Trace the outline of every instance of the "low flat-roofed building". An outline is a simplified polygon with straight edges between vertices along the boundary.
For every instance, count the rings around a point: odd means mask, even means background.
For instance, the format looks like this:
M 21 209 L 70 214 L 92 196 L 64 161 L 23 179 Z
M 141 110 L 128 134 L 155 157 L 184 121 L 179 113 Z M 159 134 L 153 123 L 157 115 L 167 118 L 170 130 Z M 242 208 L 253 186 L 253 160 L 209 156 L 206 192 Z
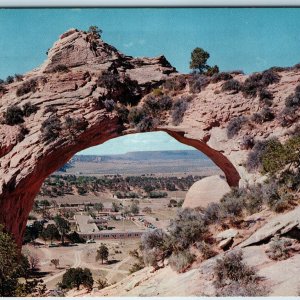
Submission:
M 97 220 L 93 219 L 90 215 L 75 215 L 74 217 L 76 224 L 78 234 L 83 238 L 88 239 L 96 239 L 100 240 L 105 239 L 125 239 L 140 238 L 145 231 L 146 230 L 128 230 L 124 231 L 115 229 L 116 230 L 99 230 L 96 224 L 98 220 L 99 221 L 107 221 L 100 218 Z
M 99 230 L 93 219 L 90 215 L 75 215 L 74 218 L 75 220 L 78 233 L 87 234 L 97 232 L 99 232 Z
M 132 230 L 127 231 L 113 230 L 101 230 L 101 231 L 90 233 L 89 234 L 83 233 L 78 233 L 82 238 L 89 239 L 101 240 L 106 239 L 127 239 L 140 238 L 145 231 L 138 231 Z

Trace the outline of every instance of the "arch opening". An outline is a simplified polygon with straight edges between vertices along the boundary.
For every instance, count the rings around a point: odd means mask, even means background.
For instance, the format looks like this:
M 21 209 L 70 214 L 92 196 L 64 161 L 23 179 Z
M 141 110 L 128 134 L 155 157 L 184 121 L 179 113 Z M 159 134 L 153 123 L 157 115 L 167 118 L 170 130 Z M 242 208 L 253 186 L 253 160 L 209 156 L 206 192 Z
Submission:
M 168 229 L 170 219 L 175 219 L 177 209 L 182 204 L 187 192 L 193 184 L 206 177 L 217 174 L 224 174 L 208 157 L 195 148 L 187 147 L 182 144 L 182 136 L 175 138 L 165 132 L 148 133 L 156 137 L 152 139 L 146 138 L 147 133 L 130 135 L 117 138 L 100 146 L 103 150 L 93 147 L 77 154 L 72 159 L 64 168 L 55 172 L 45 180 L 39 194 L 34 201 L 34 209 L 31 213 L 31 220 L 27 225 L 32 224 L 36 220 L 40 222 L 46 219 L 51 221 L 56 214 L 62 216 L 70 222 L 70 232 L 76 231 L 80 238 L 94 245 L 85 246 L 77 242 L 80 247 L 70 248 L 59 248 L 71 257 L 80 249 L 82 263 L 88 267 L 92 265 L 86 257 L 87 252 L 94 254 L 102 241 L 111 249 L 113 244 L 118 243 L 125 254 L 128 247 L 138 247 L 141 235 L 150 228 Z M 37 255 L 41 255 L 42 273 L 47 262 L 42 255 L 44 253 L 37 251 Z M 57 248 L 47 249 L 48 256 L 55 257 Z M 113 260 L 120 261 L 127 260 L 119 253 L 115 254 Z M 53 247 L 58 246 L 59 236 L 50 241 Z M 35 252 L 35 248 L 31 245 L 26 245 L 27 251 Z M 171 139 L 175 143 L 166 149 L 162 144 L 170 144 Z M 163 142 L 154 142 L 158 137 L 167 139 Z M 135 204 L 139 211 L 132 212 Z M 64 241 L 70 241 L 68 234 Z M 119 210 L 115 210 L 113 203 L 117 206 Z M 160 144 L 159 149 L 153 144 Z M 198 203 L 201 207 L 201 196 Z M 46 281 L 51 281 L 51 275 Z M 43 224 L 44 228 L 50 223 Z M 126 138 L 127 142 L 120 142 Z M 144 139 L 144 145 L 140 144 Z M 50 243 L 49 239 L 45 243 Z
M 95 128 L 91 128 L 77 140 L 64 147 L 63 143 L 57 146 L 55 150 L 52 149 L 48 154 L 41 157 L 25 178 L 18 182 L 17 181 L 18 172 L 13 176 L 11 181 L 6 184 L 6 189 L 3 196 L 4 201 L 0 201 L 1 209 L 4 213 L 0 217 L 0 223 L 7 224 L 7 230 L 13 233 L 18 244 L 21 245 L 26 225 L 27 219 L 32 207 L 35 197 L 38 193 L 45 179 L 51 174 L 68 162 L 76 153 L 93 146 L 99 145 L 125 134 L 121 134 L 123 129 L 117 119 L 110 122 L 104 122 L 100 132 Z M 232 187 L 238 185 L 240 177 L 237 171 L 233 165 L 222 153 L 211 148 L 202 141 L 186 138 L 183 133 L 174 131 L 167 129 L 161 129 L 155 131 L 161 131 L 166 133 L 181 143 L 192 147 L 203 153 L 213 161 L 224 173 L 228 184 Z M 6 199 L 7 194 L 10 200 Z

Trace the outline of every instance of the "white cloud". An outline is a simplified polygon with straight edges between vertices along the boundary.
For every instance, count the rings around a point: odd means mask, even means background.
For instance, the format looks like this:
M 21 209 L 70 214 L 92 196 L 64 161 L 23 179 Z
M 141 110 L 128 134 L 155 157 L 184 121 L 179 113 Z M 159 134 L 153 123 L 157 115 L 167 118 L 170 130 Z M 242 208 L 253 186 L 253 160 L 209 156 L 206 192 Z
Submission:
M 130 43 L 125 43 L 124 46 L 126 48 L 130 48 L 135 45 L 134 44 L 133 42 L 128 42 Z

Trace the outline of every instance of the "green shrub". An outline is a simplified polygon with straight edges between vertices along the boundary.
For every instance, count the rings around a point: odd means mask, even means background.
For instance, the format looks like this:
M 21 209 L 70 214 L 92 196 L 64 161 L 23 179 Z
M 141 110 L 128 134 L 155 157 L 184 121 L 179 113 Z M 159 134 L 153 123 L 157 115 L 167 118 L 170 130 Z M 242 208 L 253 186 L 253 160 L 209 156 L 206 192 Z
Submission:
M 262 77 L 261 82 L 263 87 L 267 86 L 271 84 L 278 83 L 280 81 L 280 77 L 274 69 L 270 69 L 262 72 Z
M 206 235 L 208 231 L 205 221 L 201 212 L 192 209 L 186 208 L 184 209 L 179 209 L 175 218 L 170 221 L 169 231 L 174 248 L 178 250 L 188 249 L 190 245 L 198 241 L 202 240 Z
M 224 195 L 220 201 L 221 203 L 222 214 L 224 218 L 225 217 L 234 218 L 242 216 L 244 206 L 243 203 L 243 190 L 241 189 L 236 188 Z
M 249 171 L 258 170 L 262 172 L 274 172 L 284 166 L 285 162 L 284 163 L 285 152 L 283 147 L 279 140 L 275 138 L 271 138 L 271 139 L 263 141 L 257 141 L 248 156 L 246 166 Z
M 219 223 L 223 218 L 223 216 L 221 204 L 212 202 L 213 203 L 209 203 L 207 207 L 204 209 L 203 216 L 204 214 L 203 218 L 206 224 L 210 224 Z
M 216 65 L 212 67 L 210 66 L 209 65 L 206 71 L 205 74 L 207 76 L 213 77 L 211 76 L 215 75 L 219 73 L 219 67 Z
M 25 117 L 29 117 L 32 114 L 36 113 L 38 111 L 38 107 L 36 105 L 32 105 L 31 102 L 28 102 L 24 104 L 23 107 L 23 113 Z
M 163 94 L 163 92 L 161 88 L 156 88 L 152 90 L 152 94 L 156 97 L 164 95 Z
M 108 112 L 112 112 L 114 110 L 115 106 L 115 101 L 111 99 L 107 99 L 103 101 L 102 101 L 104 106 Z
M 245 135 L 242 140 L 240 144 L 242 150 L 247 150 L 252 149 L 255 144 L 255 141 L 253 137 L 249 135 Z
M 204 75 L 200 74 L 193 74 L 190 79 L 189 82 L 189 92 L 192 93 L 200 93 L 210 82 L 210 78 Z
M 111 92 L 113 92 L 120 87 L 121 83 L 120 81 L 121 81 L 119 74 L 113 73 L 108 71 L 104 71 L 99 77 L 97 81 L 97 85 L 100 87 L 108 89 Z
M 273 260 L 283 260 L 289 258 L 290 254 L 289 253 L 288 248 L 291 244 L 291 242 L 290 241 L 286 239 L 282 239 L 278 236 L 275 236 L 269 243 L 269 247 L 266 252 L 270 259 L 271 258 Z
M 230 73 L 226 72 L 222 72 L 220 73 L 214 74 L 211 79 L 212 84 L 213 83 L 216 83 L 220 81 L 226 81 L 234 78 L 232 76 Z
M 242 74 L 243 76 L 244 72 L 243 70 L 234 70 L 227 72 L 234 75 L 238 75 Z
M 179 91 L 183 90 L 186 86 L 187 82 L 186 83 L 186 79 L 184 75 L 179 75 L 166 80 L 163 85 L 163 86 L 166 90 L 173 91 Z
M 0 84 L 0 92 L 1 96 L 4 95 L 7 91 L 6 87 L 2 84 Z
M 20 74 L 15 74 L 15 76 L 14 76 L 16 81 L 18 82 L 23 81 L 24 76 Z
M 146 110 L 148 110 L 151 114 L 155 115 L 167 110 L 171 109 L 172 105 L 172 100 L 169 96 L 163 95 L 158 97 L 148 96 L 145 100 L 143 108 Z
M 98 278 L 96 282 L 98 290 L 104 289 L 105 288 L 109 286 L 106 278 Z
M 7 83 L 5 84 L 10 84 L 14 82 L 14 77 L 13 76 L 9 76 L 7 77 L 5 82 Z
M 281 126 L 286 127 L 290 126 L 296 122 L 298 120 L 297 107 L 293 106 L 291 107 L 285 107 L 281 112 L 279 117 L 281 124 Z
M 153 266 L 154 268 L 158 268 L 158 264 L 161 263 L 163 264 L 165 259 L 166 258 L 172 253 L 168 239 L 166 233 L 165 233 L 160 229 L 156 229 L 152 231 L 148 231 L 143 234 L 141 238 L 141 248 L 143 252 L 143 256 L 145 264 Z
M 8 297 L 17 296 L 18 278 L 22 276 L 21 272 L 20 264 L 21 266 L 20 259 L 20 254 L 16 244 L 13 237 L 9 234 L 5 232 L 2 225 L 0 225 L 0 266 L 1 264 L 0 273 L 0 297 Z M 28 272 L 29 268 L 28 259 L 27 261 L 27 267 L 22 274 Z
M 25 127 L 22 125 L 21 124 L 20 129 L 18 136 L 18 142 L 19 142 L 23 141 L 25 137 L 29 132 L 29 130 Z
M 259 97 L 260 103 L 261 101 L 264 105 L 271 106 L 272 104 L 272 102 L 273 98 L 274 98 L 272 93 L 264 88 L 263 88 L 261 89 L 260 89 L 259 93 Z
M 286 107 L 296 107 L 300 106 L 300 98 L 299 98 L 293 94 L 290 95 L 286 98 L 285 103 Z
M 222 91 L 232 91 L 236 93 L 240 92 L 241 86 L 240 82 L 234 79 L 231 79 L 227 81 L 222 85 Z
M 272 110 L 268 107 L 264 107 L 261 111 L 252 115 L 251 120 L 252 121 L 259 124 L 263 124 L 264 122 L 268 122 L 274 120 L 275 116 Z
M 172 254 L 169 259 L 169 263 L 172 269 L 179 273 L 183 272 L 192 264 L 195 259 L 195 255 L 191 254 L 189 250 L 183 250 Z
M 133 124 L 136 125 L 144 118 L 147 116 L 146 111 L 142 108 L 138 107 L 134 107 L 130 109 L 128 116 L 128 121 Z
M 149 197 L 152 198 L 164 198 L 168 196 L 167 192 L 154 191 L 150 191 L 149 193 Z
M 278 213 L 282 212 L 288 209 L 294 205 L 293 196 L 293 195 L 288 192 L 286 188 L 280 187 L 276 181 L 273 180 L 268 183 L 263 185 L 262 193 L 264 201 L 269 208 L 270 209 Z
M 47 106 L 44 112 L 45 114 L 48 113 L 55 113 L 59 110 L 57 108 L 52 105 L 48 106 Z
M 61 123 L 58 117 L 54 115 L 52 115 L 46 120 L 42 123 L 41 129 L 42 135 L 42 139 L 49 142 L 53 141 L 59 137 L 59 135 L 61 128 Z
M 253 185 L 243 189 L 242 196 L 242 201 L 244 205 L 245 210 L 251 215 L 260 211 L 261 211 L 264 203 L 264 200 L 262 194 L 262 185 L 258 184 L 257 185 Z
M 243 255 L 241 250 L 233 251 L 226 254 L 220 259 L 217 259 L 216 264 L 214 268 L 214 274 L 216 279 L 215 284 L 216 288 L 224 286 L 229 282 L 237 282 L 241 284 L 249 283 L 257 280 L 257 276 L 254 268 L 250 267 L 243 262 Z
M 297 192 L 300 187 L 300 172 L 297 168 L 297 170 L 294 170 L 288 169 L 280 173 L 279 180 L 280 181 L 278 181 L 281 186 L 285 186 L 289 189 L 295 192 L 296 190 Z
M 138 263 L 134 263 L 129 270 L 130 275 L 131 274 L 136 272 L 144 268 L 145 266 L 144 264 Z
M 136 127 L 138 132 L 145 132 L 150 131 L 157 126 L 158 121 L 150 116 L 146 116 L 138 123 Z
M 65 120 L 67 128 L 73 133 L 76 133 L 78 131 L 82 131 L 86 129 L 88 125 L 88 122 L 83 118 L 73 118 L 69 116 L 67 116 Z
M 8 107 L 5 114 L 5 124 L 13 126 L 14 125 L 19 124 L 24 122 L 24 118 L 23 120 L 24 115 L 23 110 L 19 107 L 17 105 L 13 105 Z
M 244 116 L 237 116 L 239 117 L 235 117 L 230 120 L 227 126 L 227 134 L 228 138 L 232 138 L 242 129 L 243 125 L 247 123 L 248 119 Z
M 294 136 L 289 139 L 282 145 L 278 140 L 274 138 L 264 141 L 257 142 L 252 151 L 249 155 L 247 164 L 249 169 L 259 169 L 263 172 L 267 172 L 274 173 L 282 169 L 285 165 L 290 164 L 297 166 L 297 162 L 299 158 L 298 150 L 300 145 L 300 137 Z
M 62 73 L 69 72 L 69 68 L 66 65 L 62 64 L 57 64 L 59 65 L 55 65 L 50 71 L 52 73 Z
M 257 94 L 259 90 L 266 87 L 271 84 L 276 83 L 280 81 L 280 76 L 273 70 L 267 70 L 261 73 L 255 73 L 251 75 L 247 78 L 242 86 L 242 91 L 244 96 L 247 97 L 255 97 Z
M 244 96 L 249 97 L 255 97 L 259 88 L 261 88 L 261 82 L 262 76 L 260 73 L 256 73 L 249 76 L 245 81 L 242 87 L 242 91 Z
M 33 79 L 26 81 L 17 89 L 16 94 L 19 97 L 26 94 L 30 92 L 36 92 L 37 88 L 37 80 Z
M 172 110 L 172 123 L 176 126 L 180 124 L 182 122 L 185 111 L 188 109 L 188 103 L 185 98 L 180 98 L 173 103 Z
M 99 77 L 97 81 L 98 86 L 107 89 L 105 97 L 111 99 L 112 99 L 116 102 L 118 101 L 122 104 L 130 104 L 134 105 L 137 104 L 141 97 L 141 90 L 139 85 L 136 80 L 132 80 L 129 76 L 121 77 L 118 73 L 114 73 L 109 71 L 104 71 Z
M 120 106 L 115 106 L 115 109 L 119 117 L 120 121 L 124 123 L 129 121 L 128 120 L 129 111 L 125 105 L 118 105 Z
M 269 294 L 269 290 L 265 287 L 261 285 L 260 285 L 256 282 L 242 283 L 234 281 L 229 284 L 221 288 L 217 289 L 217 291 L 216 296 L 221 297 L 259 297 L 266 296 Z
M 196 243 L 196 245 L 197 249 L 201 251 L 202 257 L 205 261 L 206 260 L 217 255 L 217 252 L 213 250 L 211 245 L 203 241 Z
M 287 154 L 283 145 L 276 139 L 269 139 L 268 142 L 264 152 L 262 153 L 261 162 L 262 172 L 266 173 L 271 172 L 269 173 L 274 173 L 280 169 L 283 168 L 286 163 L 286 156 Z

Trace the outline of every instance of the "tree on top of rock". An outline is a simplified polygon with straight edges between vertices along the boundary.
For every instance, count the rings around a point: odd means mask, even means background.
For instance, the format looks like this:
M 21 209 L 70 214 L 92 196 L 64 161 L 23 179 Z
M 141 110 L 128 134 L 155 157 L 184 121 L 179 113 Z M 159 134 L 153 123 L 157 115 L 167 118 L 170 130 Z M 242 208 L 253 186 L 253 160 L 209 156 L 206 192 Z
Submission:
M 207 52 L 201 48 L 197 47 L 198 48 L 195 48 L 191 54 L 190 69 L 197 70 L 200 72 L 198 73 L 205 73 L 203 72 L 209 68 L 209 67 L 206 63 L 210 56 L 208 52 Z
M 101 35 L 103 31 L 99 28 L 96 26 L 90 26 L 88 30 L 89 34 L 90 33 L 97 38 L 99 38 L 100 40 L 101 36 Z

